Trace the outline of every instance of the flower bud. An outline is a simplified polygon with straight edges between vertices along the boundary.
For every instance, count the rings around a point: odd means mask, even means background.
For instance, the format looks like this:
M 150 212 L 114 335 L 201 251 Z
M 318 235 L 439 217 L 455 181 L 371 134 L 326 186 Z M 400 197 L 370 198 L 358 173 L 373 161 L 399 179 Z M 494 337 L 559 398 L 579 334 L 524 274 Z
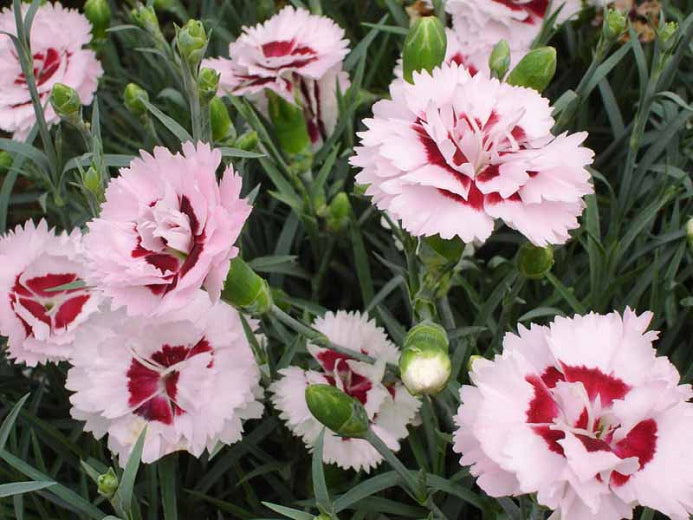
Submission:
M 604 37 L 608 40 L 615 40 L 620 37 L 623 32 L 626 30 L 627 18 L 625 14 L 619 10 L 608 9 L 604 19 L 603 28 L 602 28 Z
M 8 170 L 12 167 L 13 161 L 12 156 L 8 152 L 4 151 L 0 151 L 0 174 Z
M 233 127 L 232 122 L 225 104 L 222 99 L 218 97 L 214 97 L 210 103 L 210 117 L 213 141 L 223 141 L 230 135 L 232 140 L 235 136 L 235 130 Z
M 538 247 L 526 242 L 520 249 L 518 259 L 518 267 L 521 274 L 528 279 L 541 279 L 550 271 L 554 263 L 554 255 L 551 246 Z
M 84 175 L 83 180 L 83 184 L 86 189 L 98 197 L 102 196 L 101 176 L 96 168 L 92 164 L 89 168 Z
M 282 149 L 288 156 L 305 155 L 311 154 L 311 142 L 303 110 L 295 104 L 287 101 L 272 91 L 268 90 L 267 93 L 269 115 L 274 127 L 277 138 Z
M 153 7 L 138 5 L 139 6 L 131 11 L 131 17 L 134 23 L 142 28 L 149 33 L 156 35 L 160 33 L 160 29 L 159 22 Z
M 191 70 L 196 70 L 199 64 L 204 56 L 208 42 L 208 39 L 203 24 L 198 20 L 191 19 L 181 28 L 177 30 L 176 40 L 176 44 L 181 57 L 188 65 Z
M 448 353 L 449 342 L 446 331 L 440 325 L 430 322 L 423 322 L 412 328 L 406 336 L 402 353 L 399 360 L 399 366 L 402 380 L 405 386 L 412 395 L 419 395 L 423 394 L 434 395 L 443 390 L 446 386 L 451 373 L 451 363 Z
M 686 230 L 687 238 L 689 246 L 692 254 L 693 252 L 693 217 L 688 220 L 688 221 L 686 225 Z
M 238 138 L 234 144 L 234 148 L 235 147 L 242 150 L 249 151 L 256 149 L 259 139 L 259 137 L 256 131 L 248 131 L 243 134 Z
M 134 83 L 129 83 L 125 88 L 123 96 L 125 106 L 133 115 L 141 117 L 147 115 L 147 108 L 144 102 L 149 102 L 149 97 L 147 92 L 140 86 Z
M 84 6 L 84 13 L 86 17 L 92 24 L 92 33 L 95 39 L 105 39 L 106 31 L 110 27 L 111 14 L 111 10 L 107 0 L 87 0 Z
M 676 35 L 679 29 L 679 23 L 672 21 L 666 23 L 658 29 L 657 33 L 663 51 L 666 52 L 670 51 L 674 46 L 676 42 Z
M 116 492 L 119 484 L 118 479 L 113 469 L 114 468 L 109 468 L 107 472 L 98 476 L 97 481 L 98 493 L 103 496 L 107 498 L 112 498 Z
M 209 68 L 204 68 L 200 70 L 198 78 L 198 84 L 200 99 L 205 102 L 208 102 L 217 95 L 220 74 L 214 70 Z
M 328 207 L 327 222 L 327 229 L 332 232 L 338 232 L 344 230 L 349 224 L 351 212 L 351 205 L 347 194 L 343 192 L 339 192 L 333 199 Z
M 425 70 L 430 72 L 444 61 L 447 43 L 445 28 L 440 20 L 434 16 L 428 16 L 417 19 L 410 29 L 405 40 L 403 51 L 403 77 L 408 83 L 413 83 L 413 73 Z
M 346 437 L 362 437 L 366 435 L 369 429 L 369 421 L 367 413 L 361 402 L 351 397 L 336 387 L 325 384 L 314 384 L 307 387 L 305 391 L 305 397 L 309 410 L 318 421 L 336 434 Z
M 511 53 L 508 42 L 504 39 L 501 39 L 494 47 L 489 59 L 489 66 L 492 76 L 502 81 L 508 71 L 511 61 Z
M 57 115 L 64 119 L 71 120 L 78 118 L 81 110 L 81 102 L 78 94 L 75 89 L 61 83 L 54 84 L 51 92 L 50 101 L 53 108 Z
M 510 73 L 507 78 L 506 82 L 511 85 L 531 88 L 541 92 L 546 88 L 552 79 L 556 71 L 556 50 L 552 47 L 541 47 L 532 50 L 522 58 L 522 59 Z
M 254 272 L 247 263 L 243 261 L 239 256 L 231 260 L 230 268 L 227 276 L 222 294 L 222 298 L 227 302 L 241 310 L 254 314 L 264 314 L 272 307 L 273 302 L 268 282 Z

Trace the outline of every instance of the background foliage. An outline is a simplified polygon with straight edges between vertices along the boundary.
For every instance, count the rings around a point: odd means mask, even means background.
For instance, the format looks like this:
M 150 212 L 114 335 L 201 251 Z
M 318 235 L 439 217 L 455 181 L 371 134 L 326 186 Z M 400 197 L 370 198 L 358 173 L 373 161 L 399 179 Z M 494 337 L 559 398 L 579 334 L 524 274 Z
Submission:
M 446 391 L 424 405 L 422 425 L 412 430 L 399 455 L 406 466 L 420 470 L 446 518 L 518 518 L 542 514 L 528 499 L 492 501 L 481 492 L 450 449 L 451 417 L 458 405 L 457 388 L 466 382 L 469 356 L 494 354 L 504 333 L 522 323 L 550 321 L 553 316 L 630 307 L 654 312 L 653 328 L 660 330 L 659 353 L 670 356 L 687 383 L 693 378 L 693 248 L 686 241 L 685 223 L 693 214 L 693 46 L 692 0 L 663 2 L 664 17 L 680 22 L 680 40 L 666 61 L 659 43 L 641 43 L 636 37 L 617 44 L 599 63 L 593 54 L 600 30 L 588 17 L 565 27 L 550 39 L 559 51 L 558 74 L 545 94 L 564 111 L 558 117 L 561 129 L 589 131 L 588 145 L 597 152 L 592 171 L 597 195 L 588 197 L 583 223 L 571 242 L 555 250 L 556 262 L 550 277 L 537 281 L 522 279 L 514 262 L 522 237 L 504 228 L 460 263 L 450 282 L 450 292 L 435 302 L 451 338 L 454 380 Z M 333 18 L 346 30 L 352 50 L 346 60 L 353 87 L 341 98 L 342 112 L 336 133 L 317 154 L 307 183 L 293 184 L 291 170 L 265 121 L 242 99 L 227 100 L 239 134 L 254 130 L 259 136 L 258 154 L 228 157 L 243 175 L 245 189 L 256 205 L 242 238 L 242 255 L 260 273 L 267 276 L 282 307 L 307 319 L 328 309 L 367 309 L 399 345 L 412 322 L 411 296 L 420 277 L 416 241 L 388 225 L 355 185 L 348 162 L 360 124 L 375 100 L 385 95 L 409 20 L 398 0 L 292 0 Z M 330 466 L 311 471 L 311 454 L 287 431 L 269 404 L 262 420 L 248 422 L 245 440 L 198 460 L 183 453 L 140 468 L 132 491 L 133 519 L 279 518 L 281 511 L 272 503 L 311 513 L 287 512 L 292 518 L 309 520 L 316 514 L 316 500 L 345 519 L 422 518 L 429 514 L 398 487 L 398 476 L 385 464 L 372 474 L 346 472 Z M 112 464 L 108 451 L 69 418 L 69 395 L 64 389 L 66 366 L 46 366 L 31 371 L 0 361 L 0 405 L 7 413 L 24 394 L 30 394 L 21 411 L 9 413 L 0 434 L 0 482 L 35 480 L 37 492 L 0 499 L 0 518 L 35 519 L 99 518 L 114 513 L 91 479 Z M 181 145 L 169 116 L 185 129 L 191 125 L 180 79 L 146 33 L 130 24 L 128 3 L 111 1 L 114 17 L 107 42 L 97 48 L 105 69 L 98 93 L 98 107 L 87 114 L 112 175 L 140 149 L 160 144 L 176 150 Z M 57 163 L 47 163 L 38 138 L 31 147 L 0 140 L 1 148 L 13 153 L 14 165 L 1 176 L 0 226 L 7 227 L 44 214 L 51 223 L 69 229 L 90 219 L 95 206 L 82 188 L 80 172 L 92 158 L 78 131 L 64 125 L 56 130 Z M 212 33 L 208 56 L 223 55 L 242 27 L 263 20 L 281 6 L 267 0 L 200 0 L 160 17 L 167 40 L 188 16 L 200 19 Z M 270 339 L 264 368 L 267 380 L 285 365 L 309 363 L 304 340 L 270 318 L 264 328 Z M 151 115 L 154 133 L 122 106 L 122 92 L 128 82 L 136 82 L 148 91 L 152 104 L 164 116 Z M 326 206 L 339 191 L 348 193 L 352 209 L 344 226 L 326 221 Z M 129 506 L 129 494 L 120 498 Z

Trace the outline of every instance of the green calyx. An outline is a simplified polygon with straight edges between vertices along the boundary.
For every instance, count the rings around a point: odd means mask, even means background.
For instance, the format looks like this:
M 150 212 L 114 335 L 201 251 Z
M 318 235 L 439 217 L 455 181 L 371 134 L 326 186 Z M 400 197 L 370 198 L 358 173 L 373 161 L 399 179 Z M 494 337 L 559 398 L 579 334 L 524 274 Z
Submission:
M 232 141 L 235 137 L 236 133 L 234 128 L 226 106 L 222 99 L 218 97 L 214 97 L 211 101 L 209 106 L 210 112 L 210 118 L 213 140 L 218 142 L 223 141 L 230 137 Z
M 79 115 L 81 108 L 81 101 L 78 94 L 75 89 L 61 83 L 56 83 L 52 89 L 50 99 L 51 104 L 56 113 L 62 118 L 69 119 L 73 119 Z
M 267 281 L 255 273 L 249 265 L 240 258 L 236 256 L 231 262 L 229 272 L 227 276 L 222 294 L 223 299 L 237 308 L 246 312 L 257 315 L 263 314 L 267 312 L 271 309 L 273 302 L 270 289 Z
M 110 25 L 111 17 L 111 10 L 107 0 L 87 0 L 84 5 L 84 13 L 85 15 L 92 25 L 92 33 L 95 38 L 100 39 L 105 38 L 106 32 Z
M 555 74 L 557 61 L 555 48 L 551 47 L 541 47 L 528 52 L 510 73 L 505 81 L 510 85 L 531 88 L 541 93 L 549 85 Z
M 290 102 L 268 89 L 267 94 L 269 115 L 273 125 L 277 139 L 283 151 L 290 157 L 310 155 L 312 146 L 303 109 L 296 104 Z
M 181 57 L 188 65 L 191 70 L 195 71 L 204 56 L 208 42 L 208 38 L 202 22 L 192 19 L 187 22 L 183 27 L 177 30 L 176 40 L 176 44 Z
M 112 498 L 115 494 L 119 486 L 118 479 L 113 469 L 114 468 L 109 468 L 107 472 L 98 476 L 97 483 L 98 493 L 103 496 L 107 498 Z
M 315 384 L 307 387 L 305 393 L 306 400 L 309 410 L 318 421 L 336 434 L 346 437 L 363 437 L 369 432 L 369 420 L 365 409 L 361 402 L 351 397 L 336 387 L 325 384 Z
M 436 67 L 443 63 L 445 57 L 447 42 L 445 28 L 440 20 L 434 16 L 426 16 L 418 19 L 410 29 L 405 40 L 403 51 L 403 77 L 408 83 L 413 83 L 413 73 L 425 70 L 430 72 Z
M 124 103 L 127 109 L 134 115 L 141 117 L 147 114 L 147 108 L 145 102 L 149 102 L 149 97 L 147 92 L 140 86 L 134 83 L 129 83 L 126 87 L 123 95 Z
M 489 59 L 489 66 L 492 76 L 500 80 L 503 80 L 510 66 L 511 60 L 511 53 L 509 45 L 506 40 L 502 39 L 494 46 Z
M 529 279 L 541 279 L 550 271 L 554 263 L 554 255 L 551 246 L 540 247 L 527 243 L 522 246 L 519 252 L 518 259 L 518 268 L 523 277 Z

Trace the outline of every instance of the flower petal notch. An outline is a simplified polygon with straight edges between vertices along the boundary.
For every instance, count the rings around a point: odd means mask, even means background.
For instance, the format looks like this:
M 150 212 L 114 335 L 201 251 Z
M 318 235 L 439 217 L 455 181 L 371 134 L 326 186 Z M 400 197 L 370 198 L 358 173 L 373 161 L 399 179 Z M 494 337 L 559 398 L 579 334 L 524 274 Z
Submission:
M 225 170 L 220 183 L 216 181 L 216 171 L 221 163 L 221 153 L 205 144 L 184 143 L 183 154 L 173 154 L 163 147 L 156 147 L 152 156 L 144 152 L 108 186 L 100 216 L 88 224 L 89 232 L 86 238 L 90 281 L 112 299 L 115 307 L 126 306 L 129 314 L 162 314 L 185 306 L 200 288 L 204 286 L 213 302 L 218 300 L 232 259 L 239 253 L 234 244 L 251 210 L 246 201 L 240 198 L 242 180 L 230 166 Z
M 47 102 L 55 84 L 61 83 L 75 90 L 84 105 L 91 104 L 103 69 L 94 51 L 85 47 L 90 43 L 92 26 L 87 18 L 76 10 L 63 7 L 60 3 L 45 2 L 37 10 L 31 28 L 30 38 L 35 81 L 41 103 L 46 107 L 44 115 L 48 125 L 57 124 L 61 119 Z M 23 73 L 19 57 L 10 38 L 0 33 L 0 123 L 0 129 L 13 134 L 13 140 L 24 141 L 36 120 L 29 89 Z M 16 35 L 15 15 L 12 8 L 0 10 L 0 31 Z M 25 16 L 30 5 L 22 3 L 22 12 Z
M 339 311 L 335 313 L 329 312 L 314 322 L 313 327 L 335 343 L 355 352 L 368 355 L 375 359 L 375 364 L 358 361 L 344 354 L 313 345 L 308 346 L 309 351 L 319 366 L 318 370 L 306 370 L 293 366 L 278 371 L 282 377 L 271 385 L 272 401 L 290 430 L 312 450 L 324 426 L 322 420 L 330 429 L 324 431 L 323 462 L 335 464 L 342 468 L 368 472 L 380 464 L 382 457 L 368 441 L 359 437 L 364 433 L 364 426 L 368 427 L 394 451 L 399 450 L 399 441 L 408 435 L 407 426 L 414 420 L 420 406 L 419 400 L 410 395 L 402 383 L 385 379 L 386 364 L 396 364 L 400 355 L 397 347 L 389 341 L 384 331 L 365 315 L 354 312 Z M 339 409 L 329 411 L 330 402 Z M 325 389 L 325 385 L 335 389 Z
M 170 313 L 165 317 L 130 317 L 121 309 L 100 314 L 76 338 L 71 368 L 68 374 L 66 388 L 75 393 L 70 397 L 72 418 L 85 422 L 84 428 L 99 439 L 108 433 L 108 448 L 119 457 L 119 463 L 124 466 L 141 432 L 146 428 L 142 462 L 152 462 L 174 451 L 185 450 L 198 457 L 205 449 L 211 451 L 219 443 L 230 444 L 240 440 L 243 430 L 243 420 L 262 416 L 260 373 L 237 311 L 223 302 L 212 304 L 202 290 L 198 291 L 184 310 Z M 250 324 L 254 329 L 258 324 L 251 320 Z
M 0 334 L 8 337 L 9 357 L 32 366 L 41 363 L 62 361 L 70 358 L 75 335 L 98 309 L 102 298 L 98 293 L 84 287 L 83 281 L 86 273 L 83 257 L 82 233 L 78 229 L 69 234 L 57 234 L 53 229 L 49 229 L 44 219 L 37 225 L 29 221 L 0 238 Z
M 508 333 L 505 338 L 503 353 L 492 360 L 475 359 L 470 374 L 474 385 L 461 388 L 461 405 L 455 420 L 458 428 L 454 435 L 454 451 L 462 454 L 461 465 L 469 467 L 480 487 L 492 497 L 535 493 L 539 503 L 556 511 L 563 520 L 632 518 L 632 510 L 637 505 L 653 508 L 675 519 L 685 520 L 693 510 L 693 456 L 688 448 L 693 421 L 693 392 L 690 385 L 681 385 L 679 373 L 666 357 L 657 357 L 652 344 L 659 334 L 646 330 L 653 315 L 649 312 L 639 315 L 628 308 L 623 315 L 616 312 L 607 315 L 591 314 L 569 318 L 560 317 L 548 326 L 520 327 L 517 335 Z
M 373 106 L 374 118 L 364 120 L 367 130 L 360 133 L 361 143 L 350 163 L 362 169 L 355 180 L 368 186 L 367 191 L 376 206 L 402 222 L 404 228 L 416 237 L 438 235 L 446 240 L 456 236 L 467 242 L 484 242 L 492 233 L 496 219 L 521 232 L 535 245 L 560 244 L 570 239 L 568 231 L 578 227 L 578 219 L 584 208 L 583 196 L 594 192 L 586 166 L 592 163 L 593 152 L 582 145 L 587 133 L 552 135 L 553 120 L 548 100 L 534 90 L 509 85 L 479 73 L 472 77 L 464 67 L 453 64 L 438 67 L 431 73 L 414 73 L 414 83 L 394 82 L 390 91 L 392 100 L 381 100 Z

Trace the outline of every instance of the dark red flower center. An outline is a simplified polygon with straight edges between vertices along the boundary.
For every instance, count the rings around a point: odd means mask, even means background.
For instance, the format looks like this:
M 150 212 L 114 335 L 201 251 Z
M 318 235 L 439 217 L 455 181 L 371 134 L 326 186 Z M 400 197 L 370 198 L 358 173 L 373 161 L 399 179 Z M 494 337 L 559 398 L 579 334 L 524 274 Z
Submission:
M 206 234 L 197 217 L 187 196 L 183 195 L 179 200 L 179 210 L 187 219 L 189 224 L 192 244 L 188 252 L 183 252 L 169 248 L 165 238 L 161 238 L 161 246 L 150 245 L 145 248 L 145 242 L 142 237 L 142 232 L 136 223 L 135 230 L 138 235 L 137 244 L 130 254 L 134 258 L 141 258 L 161 272 L 161 283 L 149 285 L 148 289 L 154 294 L 162 296 L 174 289 L 181 278 L 187 274 L 197 263 L 205 247 Z M 151 208 L 156 205 L 158 201 L 150 203 Z
M 546 442 L 550 450 L 560 455 L 565 455 L 563 447 L 557 442 L 565 438 L 565 432 L 556 426 L 556 421 L 561 415 L 561 409 L 552 392 L 559 382 L 581 383 L 591 404 L 599 403 L 602 411 L 609 408 L 615 400 L 623 399 L 632 388 L 619 378 L 595 368 L 561 365 L 560 369 L 553 367 L 548 367 L 541 376 L 530 375 L 525 378 L 534 388 L 534 395 L 526 412 L 527 423 L 533 425 L 531 429 Z M 603 451 L 611 452 L 622 459 L 637 457 L 641 469 L 653 458 L 656 450 L 657 424 L 653 419 L 646 419 L 635 425 L 622 440 L 614 442 L 614 438 L 619 426 L 602 426 L 599 417 L 595 417 L 590 425 L 588 409 L 586 405 L 579 417 L 572 426 L 575 434 L 588 452 Z M 610 481 L 612 485 L 619 486 L 628 481 L 631 476 L 613 472 Z
M 78 275 L 74 273 L 51 273 L 41 276 L 27 277 L 22 273 L 17 276 L 9 295 L 10 303 L 15 314 L 24 327 L 27 337 L 35 336 L 35 326 L 41 326 L 31 324 L 35 320 L 47 326 L 50 334 L 64 329 L 74 322 L 91 296 L 84 288 L 77 288 L 53 291 L 52 289 L 79 281 Z
M 499 192 L 492 191 L 485 193 L 479 189 L 479 184 L 490 181 L 500 175 L 500 163 L 476 159 L 476 171 L 473 178 L 457 169 L 463 164 L 472 162 L 465 154 L 459 144 L 465 135 L 473 132 L 480 141 L 481 154 L 490 155 L 492 149 L 499 158 L 515 151 L 529 148 L 528 139 L 522 127 L 515 125 L 505 134 L 499 134 L 499 116 L 492 111 L 486 121 L 471 118 L 465 114 L 453 113 L 453 129 L 448 134 L 448 141 L 454 145 L 455 151 L 451 158 L 446 158 L 437 143 L 425 127 L 426 120 L 421 116 L 412 126 L 425 150 L 428 164 L 439 167 L 455 178 L 462 190 L 467 193 L 467 197 L 443 188 L 438 188 L 438 192 L 447 197 L 481 212 L 486 204 L 495 204 L 505 201 L 521 201 L 518 192 L 503 197 Z M 528 172 L 533 177 L 537 172 Z
M 549 5 L 549 0 L 494 0 L 495 2 L 503 5 L 514 11 L 525 11 L 529 16 L 523 21 L 526 23 L 537 23 L 536 18 L 540 19 L 544 17 Z
M 127 373 L 129 397 L 129 406 L 134 407 L 134 413 L 148 421 L 157 421 L 168 425 L 172 424 L 175 417 L 184 414 L 185 410 L 178 405 L 177 400 L 180 371 L 172 368 L 197 355 L 208 352 L 213 353 L 213 349 L 204 337 L 199 342 L 192 346 L 175 346 L 163 345 L 161 349 L 153 354 L 147 359 L 133 358 Z M 207 368 L 214 366 L 212 360 Z
M 367 393 L 372 387 L 371 381 L 365 377 L 352 370 L 346 361 L 353 358 L 327 349 L 320 352 L 317 356 L 318 361 L 329 375 L 325 376 L 330 384 L 336 387 L 336 378 L 339 378 L 345 393 L 358 400 L 365 405 L 367 401 Z
M 50 48 L 44 52 L 38 52 L 33 55 L 33 71 L 37 86 L 41 86 L 53 76 L 59 68 L 61 63 L 62 57 L 58 50 Z M 26 85 L 26 78 L 22 72 L 13 82 L 17 85 Z M 69 59 L 69 54 L 65 53 L 65 59 Z

